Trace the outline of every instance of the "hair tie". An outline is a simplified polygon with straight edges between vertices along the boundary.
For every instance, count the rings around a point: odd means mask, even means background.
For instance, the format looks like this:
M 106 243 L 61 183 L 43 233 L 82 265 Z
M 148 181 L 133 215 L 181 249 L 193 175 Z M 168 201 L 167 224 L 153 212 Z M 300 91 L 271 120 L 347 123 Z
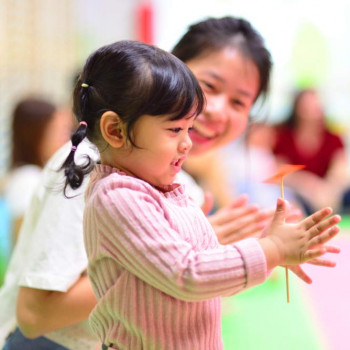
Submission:
M 75 152 L 77 148 L 78 147 L 73 145 L 71 148 L 71 151 Z
M 89 86 L 87 83 L 83 83 L 82 82 L 81 87 L 86 88 L 90 87 Z
M 82 120 L 79 124 L 80 125 L 84 125 L 87 129 L 88 125 L 87 122 L 83 121 Z

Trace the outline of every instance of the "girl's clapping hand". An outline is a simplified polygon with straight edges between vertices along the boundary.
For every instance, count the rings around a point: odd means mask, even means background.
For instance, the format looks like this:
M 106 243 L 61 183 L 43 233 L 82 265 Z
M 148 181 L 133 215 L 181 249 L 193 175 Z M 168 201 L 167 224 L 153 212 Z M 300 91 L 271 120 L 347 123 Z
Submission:
M 332 266 L 329 261 L 319 258 L 327 252 L 339 252 L 338 248 L 323 245 L 339 233 L 339 227 L 337 225 L 341 220 L 339 215 L 330 216 L 332 213 L 332 209 L 328 207 L 320 210 L 297 223 L 286 223 L 286 211 L 287 205 L 284 200 L 278 199 L 277 204 L 277 208 L 269 231 L 265 237 L 260 240 L 267 259 L 268 268 L 272 268 L 277 265 L 296 265 L 305 262 L 315 263 L 322 266 Z M 296 268 L 294 272 L 298 273 L 302 276 L 300 269 Z

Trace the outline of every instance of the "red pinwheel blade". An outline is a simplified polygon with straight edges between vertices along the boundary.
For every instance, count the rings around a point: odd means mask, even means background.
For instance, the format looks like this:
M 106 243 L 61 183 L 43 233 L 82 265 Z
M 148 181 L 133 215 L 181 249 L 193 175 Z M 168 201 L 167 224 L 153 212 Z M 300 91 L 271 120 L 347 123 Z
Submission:
M 305 168 L 305 165 L 298 165 L 288 164 L 285 164 L 281 165 L 276 173 L 277 174 L 275 174 L 269 178 L 263 181 L 265 183 L 279 183 L 283 177 L 291 173 L 299 170 Z

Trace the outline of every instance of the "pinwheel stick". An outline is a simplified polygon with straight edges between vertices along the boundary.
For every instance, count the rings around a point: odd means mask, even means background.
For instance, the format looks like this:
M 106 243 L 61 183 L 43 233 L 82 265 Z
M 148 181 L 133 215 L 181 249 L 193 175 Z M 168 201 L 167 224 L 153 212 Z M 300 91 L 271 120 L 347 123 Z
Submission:
M 281 198 L 284 199 L 284 192 L 283 181 L 283 177 L 281 177 L 280 184 L 280 188 Z
M 286 287 L 286 291 L 287 303 L 291 302 L 290 301 L 289 284 L 288 266 L 285 266 L 285 273 Z M 284 199 L 284 191 L 283 180 L 283 176 L 281 176 L 280 182 L 280 186 L 281 198 Z
M 280 167 L 280 168 L 276 174 L 263 182 L 268 183 L 275 183 L 279 181 L 280 183 L 280 188 L 281 198 L 284 199 L 284 191 L 283 180 L 286 175 L 301 169 L 305 167 L 304 165 L 297 165 L 285 164 Z M 287 303 L 291 302 L 290 301 L 289 285 L 288 266 L 285 266 L 285 270 L 286 288 Z

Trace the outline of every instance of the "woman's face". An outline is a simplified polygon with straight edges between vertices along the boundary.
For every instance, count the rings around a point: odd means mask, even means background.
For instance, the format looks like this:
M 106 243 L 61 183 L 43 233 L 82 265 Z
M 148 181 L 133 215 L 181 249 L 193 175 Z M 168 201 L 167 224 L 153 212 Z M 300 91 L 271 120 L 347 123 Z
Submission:
M 258 69 L 252 60 L 246 58 L 237 50 L 233 48 L 226 48 L 191 60 L 186 63 L 198 80 L 204 92 L 206 99 L 206 105 L 204 110 L 197 118 L 194 124 L 194 129 L 191 135 L 193 146 L 192 145 L 191 155 L 198 155 L 215 148 L 220 147 L 232 141 L 242 134 L 247 125 L 250 111 L 253 104 L 257 96 L 260 84 L 260 79 Z
M 312 91 L 305 91 L 300 98 L 296 106 L 296 114 L 298 121 L 313 122 L 323 122 L 323 112 L 321 104 L 319 97 L 316 92 Z

